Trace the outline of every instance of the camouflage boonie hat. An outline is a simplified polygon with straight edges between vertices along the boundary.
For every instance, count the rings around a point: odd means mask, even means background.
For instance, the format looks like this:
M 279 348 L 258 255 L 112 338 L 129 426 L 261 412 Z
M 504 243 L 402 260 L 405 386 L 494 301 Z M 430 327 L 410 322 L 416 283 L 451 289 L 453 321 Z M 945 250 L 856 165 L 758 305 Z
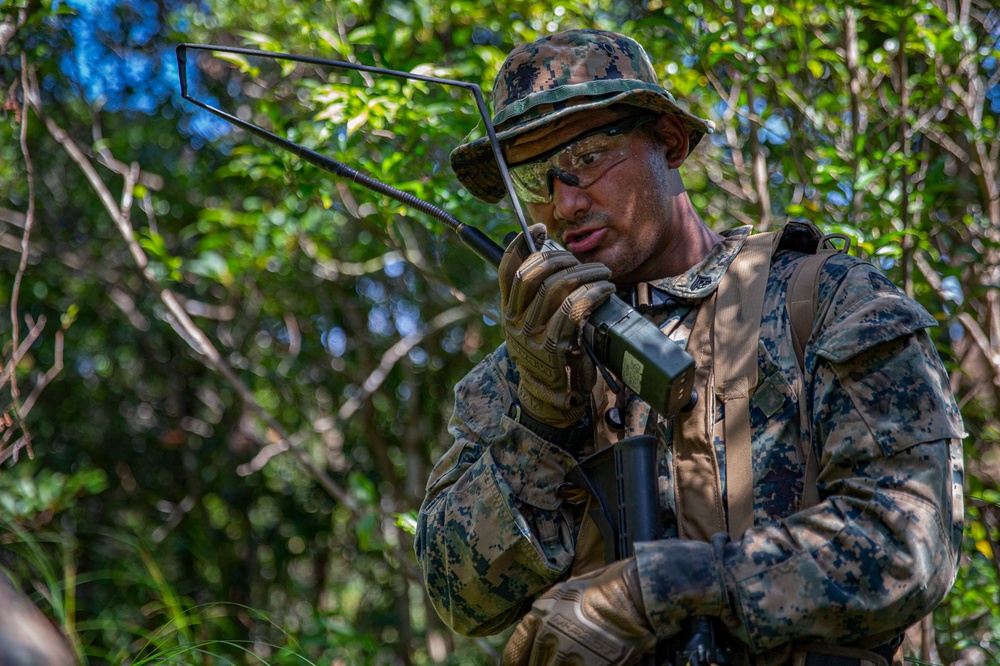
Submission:
M 692 150 L 705 134 L 713 131 L 714 125 L 689 113 L 678 106 L 673 96 L 659 85 L 649 57 L 635 40 L 612 32 L 588 29 L 564 31 L 515 48 L 503 64 L 494 83 L 492 98 L 494 113 L 493 122 L 499 141 L 508 140 L 570 114 L 617 104 L 625 104 L 677 116 L 685 125 Z M 494 204 L 507 194 L 487 137 L 458 146 L 451 154 L 452 167 L 462 184 L 477 198 Z

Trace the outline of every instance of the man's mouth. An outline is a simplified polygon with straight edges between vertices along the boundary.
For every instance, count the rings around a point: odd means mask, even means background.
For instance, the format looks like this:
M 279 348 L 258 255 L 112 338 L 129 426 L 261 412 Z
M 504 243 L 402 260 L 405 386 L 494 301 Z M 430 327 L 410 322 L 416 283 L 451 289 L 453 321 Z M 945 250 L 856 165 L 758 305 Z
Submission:
M 595 228 L 575 230 L 565 235 L 565 245 L 566 249 L 575 254 L 583 254 L 595 250 L 602 242 L 607 232 L 607 228 Z

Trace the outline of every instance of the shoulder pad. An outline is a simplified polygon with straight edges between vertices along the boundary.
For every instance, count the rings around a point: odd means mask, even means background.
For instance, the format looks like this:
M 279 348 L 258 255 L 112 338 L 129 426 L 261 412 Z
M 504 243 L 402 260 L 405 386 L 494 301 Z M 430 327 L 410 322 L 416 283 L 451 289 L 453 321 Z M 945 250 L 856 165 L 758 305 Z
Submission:
M 923 307 L 904 294 L 871 264 L 845 255 L 839 255 L 831 258 L 824 267 L 824 281 L 841 276 L 831 291 L 825 284 L 821 290 L 821 307 L 826 307 L 826 312 L 820 325 L 818 336 L 812 346 L 814 353 L 835 362 L 842 362 L 874 346 L 912 333 L 921 329 L 936 326 L 937 322 Z

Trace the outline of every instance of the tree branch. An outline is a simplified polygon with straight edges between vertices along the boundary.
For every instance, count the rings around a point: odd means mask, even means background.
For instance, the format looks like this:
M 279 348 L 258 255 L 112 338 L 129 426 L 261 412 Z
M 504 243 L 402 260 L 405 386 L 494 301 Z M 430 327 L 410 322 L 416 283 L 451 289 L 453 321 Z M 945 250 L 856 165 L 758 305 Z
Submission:
M 398 341 L 388 350 L 384 353 L 377 368 L 372 371 L 363 383 L 359 394 L 344 403 L 338 413 L 338 417 L 342 422 L 350 419 L 361 405 L 380 387 L 395 364 L 428 336 L 469 316 L 472 312 L 463 305 L 459 305 L 443 312 L 434 317 L 428 324 L 424 332 L 411 334 Z
M 973 340 L 980 349 L 993 371 L 995 377 L 1000 377 L 1000 355 L 992 347 L 986 334 L 975 320 L 969 313 L 963 312 L 958 315 L 959 320 L 970 334 Z
M 10 42 L 12 41 L 17 32 L 25 23 L 28 17 L 28 10 L 22 7 L 18 12 L 16 17 L 12 14 L 7 15 L 0 24 L 0 55 L 4 55 Z
M 752 173 L 759 210 L 760 217 L 756 226 L 760 230 L 768 230 L 771 225 L 770 197 L 768 179 L 768 168 L 764 148 L 761 143 L 758 134 L 758 128 L 763 126 L 755 109 L 756 93 L 754 85 L 754 76 L 749 76 L 746 81 L 746 87 L 749 127 L 749 144 L 752 163 Z M 737 31 L 737 36 L 740 43 L 744 48 L 749 48 L 745 32 L 745 8 L 742 0 L 735 0 Z
M 168 322 L 198 354 L 209 368 L 217 372 L 232 386 L 243 401 L 282 439 L 289 440 L 286 431 L 255 399 L 251 391 L 225 361 L 209 339 L 191 319 L 174 293 L 158 283 L 149 266 L 148 258 L 136 239 L 130 220 L 130 210 L 133 200 L 132 194 L 139 175 L 139 167 L 135 162 L 124 176 L 125 182 L 120 206 L 102 181 L 88 158 L 67 133 L 45 114 L 42 108 L 36 81 L 32 74 L 29 88 L 25 92 L 25 98 L 35 112 L 43 121 L 50 134 L 80 168 L 117 227 L 147 285 L 166 307 L 170 315 Z M 289 448 L 314 480 L 332 497 L 359 516 L 360 510 L 357 501 L 320 469 L 302 448 L 289 442 Z
M 21 284 L 26 270 L 29 255 L 30 237 L 35 218 L 35 191 L 33 162 L 27 144 L 28 114 L 22 114 L 19 140 L 25 164 L 26 178 L 28 189 L 28 203 L 20 245 L 20 258 L 13 282 L 10 305 L 12 346 L 15 350 L 18 346 L 19 334 L 19 322 L 18 305 Z M 22 76 L 22 89 L 26 89 L 28 84 L 27 75 L 27 58 L 23 52 L 21 56 Z M 10 379 L 12 400 L 16 402 L 19 396 L 16 377 L 16 372 L 11 372 Z
M 29 458 L 33 458 L 33 452 L 30 445 L 31 435 L 24 422 L 24 418 L 30 411 L 40 392 L 62 369 L 62 335 L 60 331 L 56 340 L 56 359 L 54 364 L 39 381 L 25 403 L 21 404 L 15 398 L 10 406 L 18 427 L 13 429 L 14 422 L 5 420 L 4 424 L 6 428 L 0 441 L 0 464 L 11 458 L 16 462 L 21 448 L 27 448 Z M 0 374 L 0 387 L 4 386 L 9 379 L 13 383 L 16 376 L 16 369 L 21 360 L 39 337 L 46 324 L 45 316 L 41 316 L 37 322 L 28 317 L 29 331 L 19 347 L 15 348 L 12 356 Z M 16 430 L 22 434 L 13 446 L 3 449 L 3 445 L 11 439 Z M 6 407 L 3 412 L 4 419 L 9 419 Z
M 0 376 L 0 389 L 4 386 L 15 371 L 16 367 L 31 346 L 38 338 L 46 323 L 46 319 L 43 314 L 37 322 L 28 321 L 30 327 L 27 335 L 20 345 L 14 352 L 10 360 L 6 363 Z
M 55 335 L 54 352 L 54 359 L 53 364 L 38 381 L 29 396 L 24 402 L 21 408 L 21 415 L 26 416 L 29 414 L 40 394 L 49 383 L 61 372 L 64 367 L 64 335 L 62 331 L 57 331 Z

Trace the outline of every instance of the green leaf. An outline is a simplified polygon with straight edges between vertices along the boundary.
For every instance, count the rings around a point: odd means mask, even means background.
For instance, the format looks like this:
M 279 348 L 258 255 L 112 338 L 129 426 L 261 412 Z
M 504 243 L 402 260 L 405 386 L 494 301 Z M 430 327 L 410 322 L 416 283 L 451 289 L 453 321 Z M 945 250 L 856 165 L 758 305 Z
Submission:
M 416 511 L 411 510 L 411 511 L 396 514 L 396 525 L 410 535 L 416 535 L 417 525 L 418 524 Z

